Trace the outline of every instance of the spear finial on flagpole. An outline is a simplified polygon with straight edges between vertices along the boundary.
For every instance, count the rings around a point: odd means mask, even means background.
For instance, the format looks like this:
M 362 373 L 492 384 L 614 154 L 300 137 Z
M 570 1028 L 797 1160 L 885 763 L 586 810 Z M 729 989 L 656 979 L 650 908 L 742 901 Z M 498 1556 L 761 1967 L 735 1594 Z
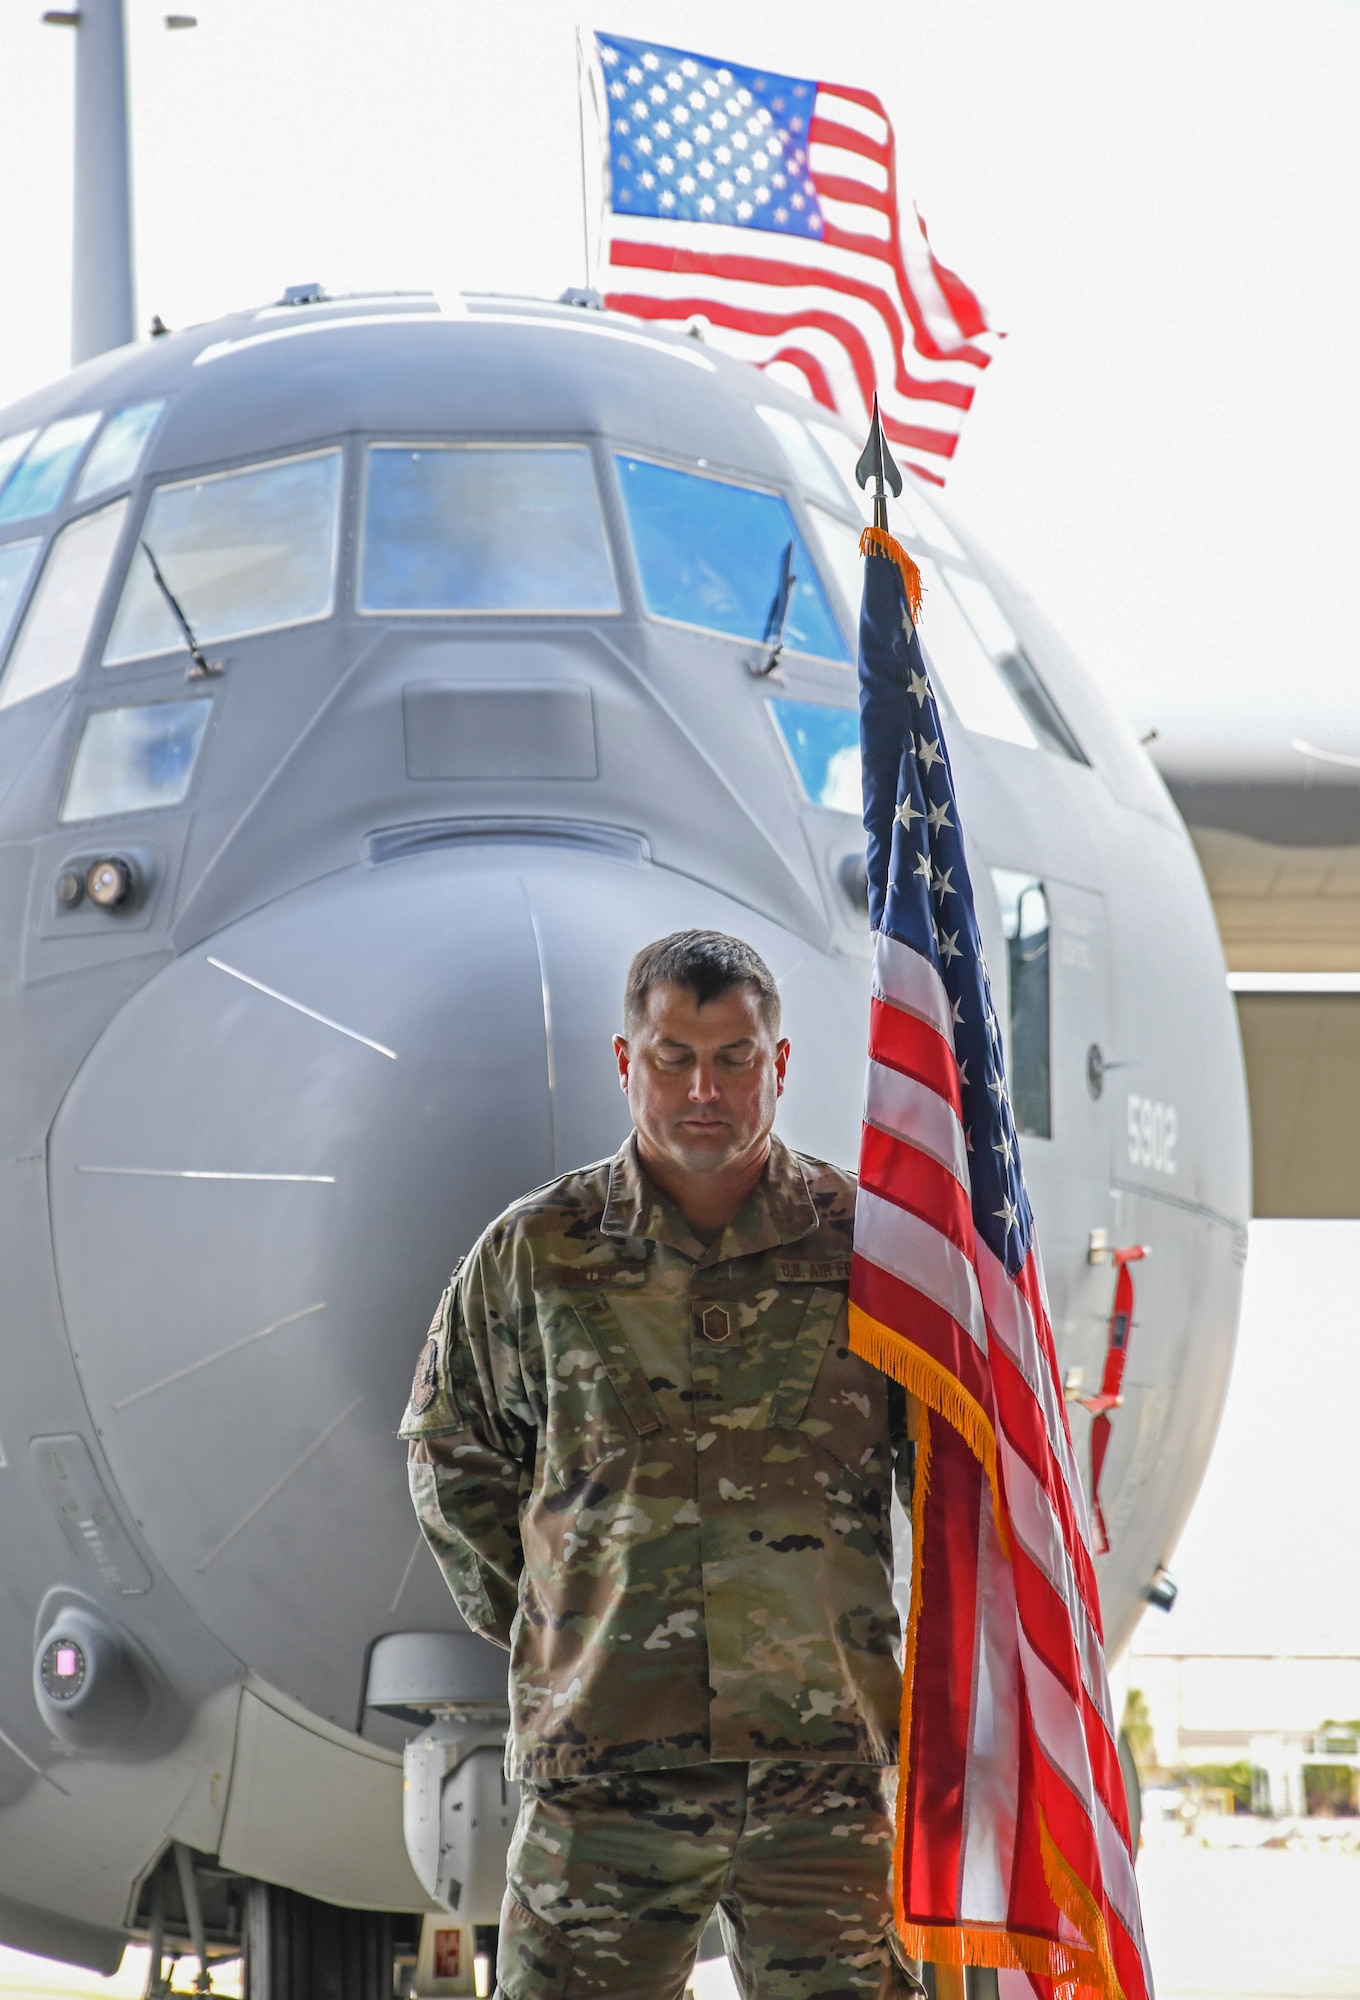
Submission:
M 856 480 L 861 489 L 868 490 L 872 481 L 873 525 L 864 529 L 860 545 L 862 556 L 876 553 L 895 561 L 901 571 L 908 609 L 913 623 L 919 614 L 922 594 L 922 582 L 919 569 L 907 551 L 889 532 L 887 517 L 887 489 L 898 499 L 903 491 L 903 480 L 886 441 L 878 399 L 875 391 L 869 436 L 855 469 Z
M 871 424 L 868 440 L 855 468 L 857 484 L 865 490 L 873 480 L 874 527 L 886 532 L 888 527 L 885 486 L 890 487 L 894 497 L 900 497 L 903 483 L 901 475 L 888 447 L 884 433 L 876 391 L 873 397 Z

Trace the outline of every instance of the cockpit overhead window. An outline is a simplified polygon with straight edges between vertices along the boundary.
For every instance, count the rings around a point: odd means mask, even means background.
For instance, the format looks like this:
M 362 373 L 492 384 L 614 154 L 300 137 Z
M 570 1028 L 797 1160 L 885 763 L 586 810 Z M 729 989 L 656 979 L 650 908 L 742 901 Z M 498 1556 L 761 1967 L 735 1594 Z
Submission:
M 325 618 L 333 610 L 341 480 L 341 452 L 330 449 L 157 487 L 147 510 L 103 658 L 105 667 L 183 648 L 184 638 L 146 557 L 149 550 L 200 642 L 217 642 Z
M 97 410 L 54 422 L 38 433 L 0 491 L 0 524 L 35 519 L 51 512 L 59 505 L 73 469 L 101 417 Z
M 789 649 L 846 664 L 850 656 L 788 507 L 780 495 L 622 454 L 615 459 L 647 611 L 653 616 L 758 643 L 765 634 L 780 583 L 784 551 L 789 548 L 795 580 L 782 635 Z
M 163 399 L 129 405 L 110 416 L 88 457 L 75 493 L 76 502 L 94 497 L 129 482 L 134 476 L 148 440 L 165 406 Z
M 367 447 L 358 609 L 365 614 L 611 614 L 621 610 L 591 456 L 584 445 L 383 444 Z
M 0 493 L 2 493 L 10 473 L 22 457 L 37 434 L 35 428 L 0 439 Z

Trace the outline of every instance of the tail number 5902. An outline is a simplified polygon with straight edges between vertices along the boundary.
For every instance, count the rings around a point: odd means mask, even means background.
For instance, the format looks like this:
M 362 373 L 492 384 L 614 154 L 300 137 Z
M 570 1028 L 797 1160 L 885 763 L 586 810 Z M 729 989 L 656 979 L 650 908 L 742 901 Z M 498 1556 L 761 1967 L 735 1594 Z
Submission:
M 1131 1164 L 1171 1176 L 1176 1174 L 1175 1150 L 1178 1133 L 1178 1121 L 1176 1107 L 1130 1093 L 1127 1102 L 1128 1157 Z

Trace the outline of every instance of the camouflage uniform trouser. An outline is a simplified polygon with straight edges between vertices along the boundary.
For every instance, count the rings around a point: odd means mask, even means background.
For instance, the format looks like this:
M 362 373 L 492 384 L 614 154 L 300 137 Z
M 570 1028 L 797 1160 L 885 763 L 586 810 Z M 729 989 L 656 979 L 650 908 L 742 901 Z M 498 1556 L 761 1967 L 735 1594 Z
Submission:
M 526 1783 L 510 1853 L 497 1968 L 499 1994 L 510 2000 L 680 2000 L 707 1920 L 717 1907 L 738 1989 L 747 2000 L 879 2000 L 911 1989 L 898 1984 L 883 1937 L 891 1919 L 892 1818 L 887 1790 L 896 1774 L 861 1765 L 761 1761 L 727 1763 Z

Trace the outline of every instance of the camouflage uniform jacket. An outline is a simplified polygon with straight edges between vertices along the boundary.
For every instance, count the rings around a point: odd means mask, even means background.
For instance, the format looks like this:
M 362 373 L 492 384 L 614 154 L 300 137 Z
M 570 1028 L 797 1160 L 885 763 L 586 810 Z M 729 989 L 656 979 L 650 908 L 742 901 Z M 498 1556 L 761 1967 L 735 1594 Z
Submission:
M 707 1246 L 642 1172 L 632 1137 L 614 1159 L 569 1174 L 515 1204 L 488 1229 L 458 1270 L 434 1317 L 403 1425 L 415 1511 L 465 1620 L 511 1652 L 509 1775 L 536 1779 L 727 1760 L 803 1759 L 875 1765 L 894 1762 L 900 1697 L 889 1512 L 894 1456 L 906 1461 L 904 1398 L 845 1343 L 854 1181 L 774 1141 L 767 1171 L 734 1222 Z

